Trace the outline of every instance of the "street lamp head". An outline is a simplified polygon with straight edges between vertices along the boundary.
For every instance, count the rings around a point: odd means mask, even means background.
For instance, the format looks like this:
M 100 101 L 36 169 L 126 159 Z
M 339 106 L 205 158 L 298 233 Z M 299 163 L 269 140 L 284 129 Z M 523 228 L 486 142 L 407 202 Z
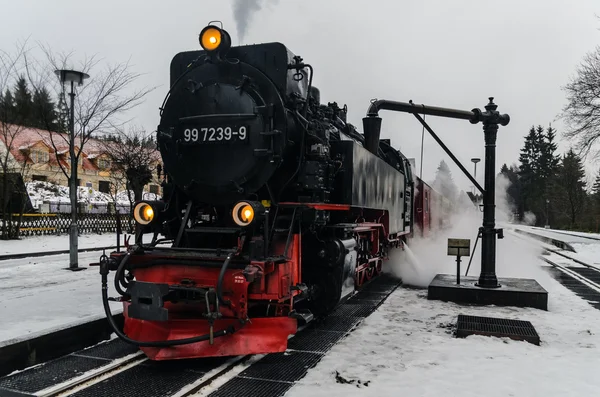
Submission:
M 471 161 L 476 164 L 477 163 L 481 161 L 481 159 L 479 158 L 472 158 Z
M 62 84 L 64 84 L 67 82 L 72 82 L 76 83 L 81 86 L 84 80 L 90 77 L 88 74 L 82 72 L 71 70 L 55 70 L 55 73 L 59 78 Z

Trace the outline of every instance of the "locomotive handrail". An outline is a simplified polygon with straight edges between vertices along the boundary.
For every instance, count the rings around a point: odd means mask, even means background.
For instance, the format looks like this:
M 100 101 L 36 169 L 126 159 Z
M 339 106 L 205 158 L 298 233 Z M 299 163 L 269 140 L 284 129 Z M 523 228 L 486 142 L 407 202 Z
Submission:
M 187 121 L 207 119 L 216 119 L 225 117 L 230 118 L 241 118 L 246 119 L 256 118 L 258 114 L 252 113 L 231 113 L 233 114 L 225 113 L 220 114 L 212 114 L 198 115 L 183 117 L 179 118 L 180 121 Z

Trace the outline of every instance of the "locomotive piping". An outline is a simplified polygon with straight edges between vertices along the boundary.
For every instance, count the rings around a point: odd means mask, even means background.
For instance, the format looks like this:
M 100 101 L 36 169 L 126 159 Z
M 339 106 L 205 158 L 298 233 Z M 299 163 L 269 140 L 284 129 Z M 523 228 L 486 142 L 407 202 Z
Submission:
M 227 300 L 224 299 L 222 295 L 222 284 L 224 276 L 231 259 L 233 254 L 231 252 L 226 258 L 221 268 L 221 271 L 218 278 L 217 286 L 216 291 L 217 295 L 217 299 L 223 304 L 227 306 L 231 306 L 231 301 Z
M 120 262 L 115 275 L 114 281 L 114 285 L 116 290 L 120 295 L 125 296 L 130 296 L 126 292 L 122 290 L 121 285 L 121 281 L 125 281 L 124 276 L 124 272 L 125 266 L 131 254 L 129 251 L 125 256 Z M 128 286 L 126 282 L 123 282 L 123 285 L 126 289 Z
M 469 120 L 469 121 L 477 123 L 479 120 L 478 115 L 473 111 L 468 111 L 446 108 L 427 106 L 420 104 L 414 104 L 412 100 L 408 103 L 385 100 L 373 100 L 367 112 L 367 116 L 377 116 L 380 109 L 381 110 L 389 110 L 416 114 L 420 114 L 444 117 Z

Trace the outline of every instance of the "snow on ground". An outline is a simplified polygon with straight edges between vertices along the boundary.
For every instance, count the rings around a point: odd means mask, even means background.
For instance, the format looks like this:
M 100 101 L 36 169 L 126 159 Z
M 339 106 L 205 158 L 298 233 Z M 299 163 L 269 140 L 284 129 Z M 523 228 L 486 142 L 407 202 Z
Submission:
M 550 229 L 538 228 L 534 228 L 529 226 L 521 225 L 513 225 L 507 225 L 504 227 L 508 228 L 517 229 L 525 231 L 536 234 L 540 236 L 551 238 L 571 244 L 575 243 L 588 244 L 596 243 L 600 243 L 600 241 L 591 240 L 580 235 L 571 233 L 566 233 L 562 231 L 555 231 Z
M 41 201 L 55 203 L 69 203 L 69 187 L 48 182 L 42 181 L 33 181 L 26 184 L 28 194 L 33 203 Z M 110 195 L 96 190 L 90 187 L 82 186 L 78 186 L 78 202 L 101 204 L 104 203 L 115 202 L 114 198 Z M 124 190 L 118 192 L 116 196 L 117 203 L 128 205 L 130 204 L 129 198 L 133 199 L 133 191 L 128 191 Z M 156 199 L 160 196 L 145 191 L 143 193 L 147 199 Z M 129 192 L 130 198 L 128 197 Z
M 0 255 L 21 253 L 54 251 L 65 250 L 69 250 L 69 235 L 64 235 L 56 236 L 50 235 L 48 236 L 38 236 L 24 237 L 19 240 L 0 240 Z M 78 241 L 79 249 L 101 247 L 116 246 L 116 233 L 108 233 L 104 234 L 88 234 L 80 235 Z M 121 247 L 123 244 L 123 239 L 124 235 L 121 235 Z
M 65 269 L 69 263 L 69 256 L 65 254 L 45 257 L 0 261 L 0 344 L 7 340 L 45 331 L 89 318 L 104 314 L 101 297 L 101 281 L 98 267 L 88 267 L 89 263 L 98 261 L 101 252 L 79 253 L 79 265 L 88 269 L 82 271 L 74 272 Z M 109 296 L 117 296 L 112 284 L 114 272 L 109 275 Z M 110 302 L 113 313 L 123 310 L 121 303 Z
M 593 264 L 600 265 L 600 242 L 596 243 L 587 244 L 577 243 L 573 243 L 571 244 L 576 251 L 576 253 L 567 252 L 567 254 L 588 264 L 595 265 Z
M 498 242 L 510 250 L 502 253 L 497 270 L 499 277 L 508 276 L 534 277 L 549 293 L 549 311 L 527 308 L 503 307 L 481 307 L 427 300 L 427 291 L 403 288 L 396 290 L 377 311 L 367 318 L 346 338 L 334 346 L 315 368 L 287 393 L 285 397 L 322 396 L 437 396 L 544 396 L 595 395 L 600 385 L 600 379 L 597 375 L 598 349 L 600 342 L 600 312 L 560 284 L 542 269 L 543 261 L 531 258 L 538 253 L 531 245 L 512 236 Z M 526 320 L 533 324 L 541 338 L 541 346 L 503 338 L 476 336 L 460 339 L 453 337 L 451 328 L 459 314 Z M 342 378 L 353 383 L 342 383 Z

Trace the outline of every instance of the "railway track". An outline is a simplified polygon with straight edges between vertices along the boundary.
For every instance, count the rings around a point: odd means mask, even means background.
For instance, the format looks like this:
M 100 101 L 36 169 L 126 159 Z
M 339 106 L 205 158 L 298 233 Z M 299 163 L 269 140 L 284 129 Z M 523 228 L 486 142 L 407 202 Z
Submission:
M 317 364 L 327 351 L 374 311 L 400 284 L 399 280 L 382 274 L 321 321 L 302 326 L 288 343 L 288 350 L 284 353 L 156 362 L 149 360 L 136 347 L 116 339 L 74 352 L 51 361 L 0 378 L 0 397 L 23 397 L 27 396 L 48 397 L 94 397 L 102 395 L 118 396 L 171 397 L 189 397 L 199 395 L 215 397 L 236 395 L 268 397 L 281 396 L 312 367 Z
M 561 251 L 560 249 L 552 248 L 539 243 L 531 241 L 514 232 L 510 234 L 523 241 L 540 246 L 548 253 L 555 254 L 567 260 L 567 264 L 561 263 L 556 259 L 551 259 L 544 255 L 538 257 L 551 266 L 550 271 L 553 274 L 554 278 L 567 288 L 585 300 L 595 308 L 600 310 L 600 267 L 585 262 Z

